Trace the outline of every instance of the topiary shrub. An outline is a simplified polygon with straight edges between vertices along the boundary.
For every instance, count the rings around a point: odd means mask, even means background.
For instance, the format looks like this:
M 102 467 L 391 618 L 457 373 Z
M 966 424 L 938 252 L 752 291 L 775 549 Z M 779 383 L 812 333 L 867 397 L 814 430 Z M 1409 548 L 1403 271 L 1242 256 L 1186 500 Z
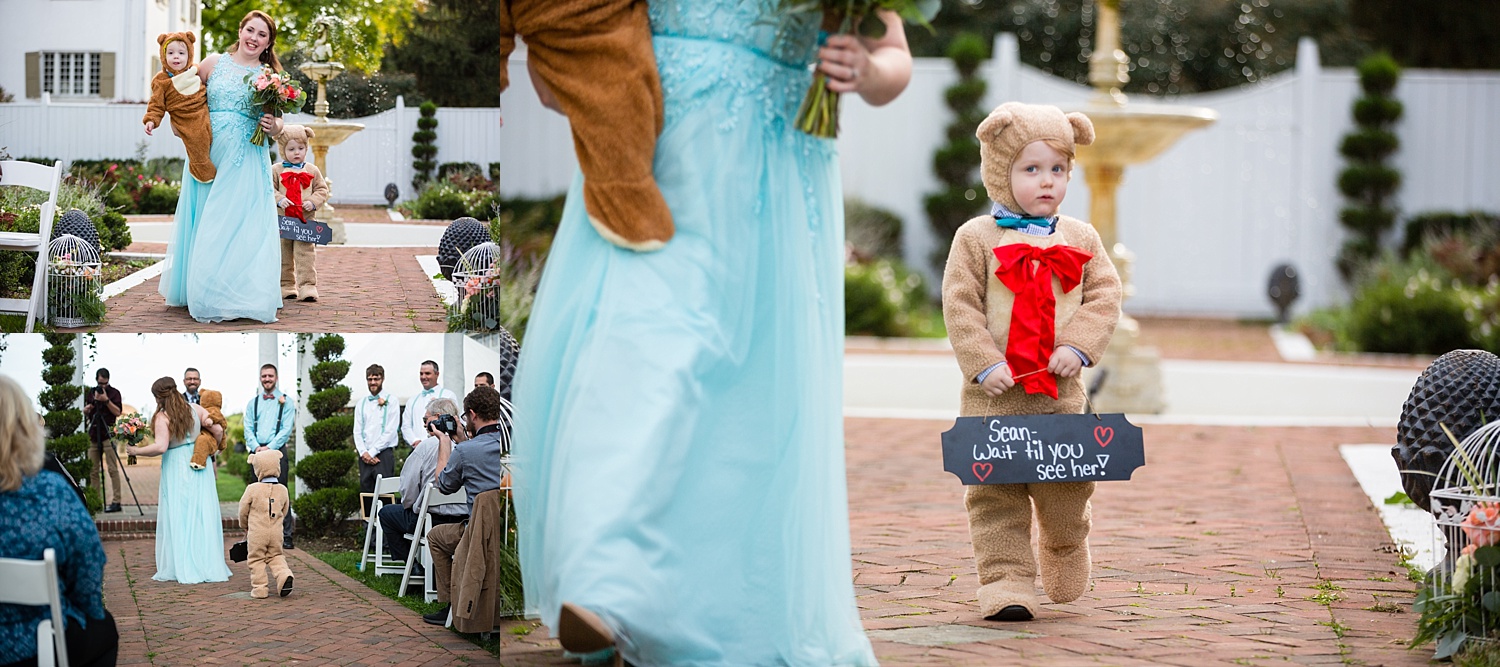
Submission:
M 334 486 L 300 494 L 293 502 L 293 508 L 296 514 L 299 532 L 312 535 L 323 535 L 342 526 L 345 520 L 359 509 L 359 497 L 357 488 Z
M 353 415 L 337 415 L 309 424 L 304 430 L 305 441 L 310 449 L 316 452 L 337 450 L 352 445 L 352 432 L 354 420 Z
M 438 121 L 435 116 L 438 107 L 432 101 L 425 101 L 419 107 L 420 116 L 417 120 L 418 130 L 412 135 L 413 143 L 411 150 L 414 159 L 413 166 L 415 173 L 412 183 L 414 189 L 419 190 L 430 180 L 433 170 L 436 166 L 435 157 L 439 149 L 435 144 Z
M 857 261 L 868 261 L 881 257 L 900 258 L 902 245 L 901 237 L 903 222 L 900 216 L 888 210 L 870 205 L 860 200 L 851 198 L 844 201 L 845 221 L 845 237 L 851 253 Z
M 1365 59 L 1357 66 L 1364 95 L 1354 103 L 1352 114 L 1359 126 L 1341 141 L 1340 152 L 1350 163 L 1338 176 L 1338 187 L 1350 204 L 1340 212 L 1340 220 L 1352 234 L 1341 249 L 1336 262 L 1341 275 L 1348 281 L 1379 254 L 1381 236 L 1394 225 L 1396 214 L 1391 202 L 1400 184 L 1400 173 L 1384 163 L 1400 146 L 1392 128 L 1402 113 L 1402 104 L 1391 96 L 1400 75 L 1400 68 L 1388 54 L 1380 53 Z
M 1383 267 L 1364 280 L 1351 302 L 1349 317 L 1349 334 L 1361 350 L 1369 352 L 1436 355 L 1474 346 L 1463 302 L 1456 291 L 1449 289 L 1447 277 L 1425 268 L 1407 270 L 1403 267 Z
M 86 493 L 86 502 L 90 512 L 98 512 L 103 506 L 101 489 L 92 488 L 90 476 L 92 464 L 87 455 L 90 443 L 87 434 L 77 432 L 82 420 L 80 405 L 83 388 L 71 383 L 75 369 L 74 334 L 49 334 L 43 336 L 50 346 L 43 351 L 44 366 L 43 379 L 50 386 L 38 394 L 38 400 L 45 411 L 44 416 L 49 436 L 46 446 L 79 483 L 90 486 Z
M 337 450 L 316 452 L 300 460 L 297 467 L 297 474 L 310 488 L 321 489 L 340 485 L 348 475 L 357 458 L 357 454 L 351 449 L 341 449 Z
M 348 374 L 350 362 L 343 360 L 330 360 L 314 364 L 309 370 L 309 375 L 314 388 L 318 390 L 332 388 Z
M 973 33 L 963 33 L 954 38 L 947 53 L 959 74 L 959 81 L 945 90 L 945 101 L 954 115 L 954 120 L 946 129 L 947 143 L 936 150 L 933 159 L 933 171 L 944 184 L 944 189 L 926 196 L 924 205 L 938 242 L 930 259 L 937 272 L 941 273 L 946 262 L 951 242 L 958 228 L 987 207 L 984 186 L 976 174 L 981 162 L 980 147 L 974 131 L 986 115 L 979 106 L 987 90 L 985 81 L 976 75 L 977 69 L 988 55 L 988 47 L 984 39 Z
M 307 400 L 308 409 L 315 419 L 323 419 L 334 416 L 341 409 L 348 405 L 352 390 L 346 386 L 340 385 L 329 389 L 311 394 Z

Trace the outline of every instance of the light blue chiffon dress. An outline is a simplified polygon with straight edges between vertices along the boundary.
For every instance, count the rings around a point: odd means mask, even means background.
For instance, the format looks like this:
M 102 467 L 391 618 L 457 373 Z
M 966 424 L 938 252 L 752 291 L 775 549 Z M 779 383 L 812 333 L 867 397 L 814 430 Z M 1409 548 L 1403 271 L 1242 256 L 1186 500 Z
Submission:
M 527 329 L 515 389 L 515 477 L 527 609 L 554 629 L 564 601 L 588 607 L 614 628 L 625 659 L 638 665 L 874 665 L 873 652 L 860 624 L 852 583 L 841 411 L 843 214 L 834 142 L 798 133 L 792 123 L 811 78 L 817 18 L 789 20 L 775 13 L 777 1 L 681 0 L 651 3 L 654 43 L 665 96 L 665 126 L 656 149 L 655 173 L 678 229 L 662 251 L 641 254 L 617 248 L 600 237 L 587 223 L 579 179 L 572 185 Z
M 255 146 L 249 141 L 261 114 L 250 105 L 250 88 L 244 77 L 260 68 L 238 65 L 230 54 L 221 54 L 207 82 L 207 98 L 212 134 L 210 157 L 218 171 L 213 182 L 204 184 L 191 177 L 185 164 L 180 197 L 159 290 L 169 306 L 186 306 L 193 317 L 202 323 L 247 318 L 267 323 L 276 322 L 276 310 L 282 307 L 279 284 L 280 243 L 269 157 L 270 139 L 265 146 Z
M 157 570 L 152 579 L 159 581 L 174 581 L 185 584 L 227 581 L 231 573 L 226 563 L 221 513 L 213 469 L 193 470 L 189 465 L 193 452 L 193 443 L 200 429 L 198 414 L 193 410 L 193 424 L 183 441 L 172 444 L 162 458 L 160 479 L 155 551 Z

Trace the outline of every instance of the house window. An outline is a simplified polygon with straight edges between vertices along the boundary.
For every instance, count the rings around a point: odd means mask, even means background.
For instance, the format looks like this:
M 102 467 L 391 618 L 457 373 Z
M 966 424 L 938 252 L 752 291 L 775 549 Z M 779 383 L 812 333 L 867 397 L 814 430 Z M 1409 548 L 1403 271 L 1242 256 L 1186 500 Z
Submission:
M 86 52 L 42 52 L 41 57 L 41 86 L 44 91 L 56 96 L 95 97 L 100 96 L 101 68 L 101 54 Z

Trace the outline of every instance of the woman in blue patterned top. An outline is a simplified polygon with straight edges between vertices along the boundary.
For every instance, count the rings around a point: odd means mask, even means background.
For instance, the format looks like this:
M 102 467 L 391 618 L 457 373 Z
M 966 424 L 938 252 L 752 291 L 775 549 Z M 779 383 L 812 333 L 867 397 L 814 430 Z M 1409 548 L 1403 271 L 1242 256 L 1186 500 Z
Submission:
M 276 312 L 282 305 L 279 283 L 280 243 L 268 146 L 256 146 L 249 140 L 257 125 L 271 138 L 282 132 L 282 120 L 252 107 L 248 77 L 266 67 L 282 70 L 274 51 L 277 32 L 275 20 L 263 12 L 253 9 L 240 20 L 238 38 L 226 53 L 206 56 L 197 69 L 206 87 L 212 135 L 210 154 L 218 175 L 211 184 L 184 177 L 159 290 L 169 306 L 186 306 L 191 316 L 203 323 L 246 318 L 268 323 L 277 321 Z
M 91 517 L 63 476 L 41 470 L 44 456 L 43 429 L 30 401 L 17 382 L 0 374 L 0 558 L 41 560 L 46 549 L 54 550 L 58 572 L 67 648 L 72 665 L 114 665 L 119 641 L 114 620 L 103 606 L 102 585 L 105 554 Z M 46 607 L 0 604 L 0 665 L 36 665 L 37 625 L 50 614 Z

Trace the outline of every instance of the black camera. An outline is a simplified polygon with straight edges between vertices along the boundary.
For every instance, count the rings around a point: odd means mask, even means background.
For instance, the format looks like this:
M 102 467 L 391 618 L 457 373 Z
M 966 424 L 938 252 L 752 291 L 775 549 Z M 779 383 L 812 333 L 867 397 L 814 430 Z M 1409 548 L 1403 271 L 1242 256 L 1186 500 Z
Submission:
M 435 418 L 428 422 L 428 429 L 434 431 L 440 431 L 447 434 L 451 437 L 455 436 L 458 428 L 457 420 L 451 415 L 447 414 L 440 414 Z

